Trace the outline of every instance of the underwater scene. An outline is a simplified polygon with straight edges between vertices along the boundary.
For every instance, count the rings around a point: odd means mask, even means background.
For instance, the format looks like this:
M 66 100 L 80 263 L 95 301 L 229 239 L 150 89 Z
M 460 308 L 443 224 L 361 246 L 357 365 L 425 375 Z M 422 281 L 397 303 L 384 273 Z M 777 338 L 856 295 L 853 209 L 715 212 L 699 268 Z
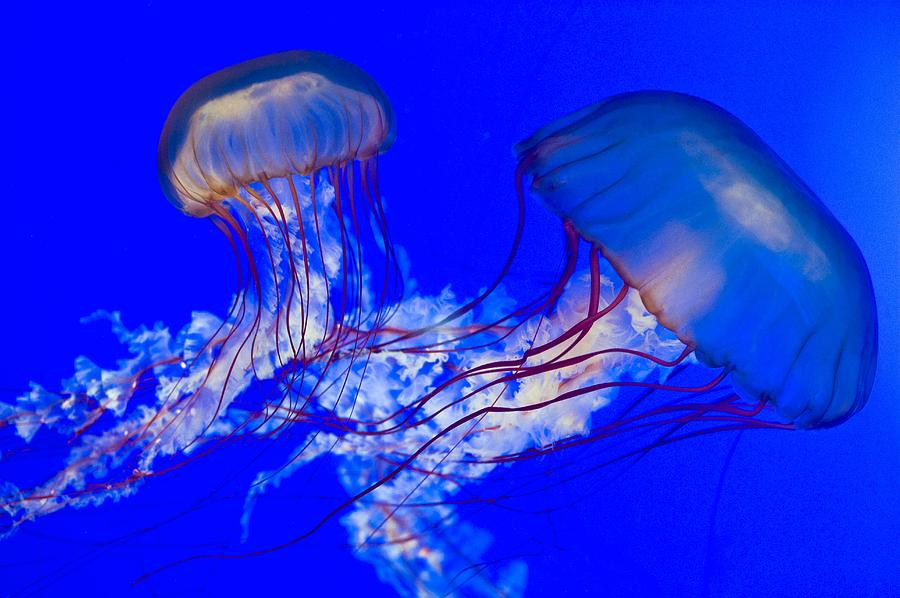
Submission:
M 151 2 L 17 6 L 7 11 L 7 225 L 3 236 L 5 338 L 0 385 L 0 596 L 900 596 L 900 412 L 896 405 L 900 299 L 900 6 L 893 3 L 466 2 L 453 5 Z

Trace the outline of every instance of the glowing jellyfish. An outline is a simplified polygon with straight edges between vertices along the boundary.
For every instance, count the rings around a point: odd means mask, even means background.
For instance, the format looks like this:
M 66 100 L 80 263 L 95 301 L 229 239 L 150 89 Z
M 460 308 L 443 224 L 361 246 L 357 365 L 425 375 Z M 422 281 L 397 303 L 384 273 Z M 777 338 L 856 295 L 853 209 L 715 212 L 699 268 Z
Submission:
M 68 463 L 43 483 L 27 489 L 5 488 L 3 506 L 10 519 L 6 532 L 26 521 L 70 505 L 79 506 L 134 492 L 136 485 L 159 474 L 154 465 L 160 457 L 188 455 L 200 442 L 216 444 L 256 433 L 275 437 L 292 423 L 326 416 L 305 413 L 310 402 L 333 418 L 341 398 L 353 388 L 352 376 L 365 342 L 364 328 L 380 328 L 387 316 L 385 306 L 403 294 L 399 260 L 388 237 L 377 179 L 377 156 L 388 148 L 394 138 L 392 108 L 380 88 L 359 68 L 324 53 L 295 51 L 259 58 L 222 70 L 199 81 L 181 96 L 166 121 L 160 140 L 158 164 L 163 190 L 170 201 L 189 215 L 209 218 L 225 235 L 235 251 L 238 288 L 225 319 L 198 311 L 184 329 L 173 335 L 164 325 L 126 329 L 117 313 L 98 312 L 91 320 L 106 319 L 132 355 L 115 369 L 102 369 L 86 358 L 77 359 L 75 375 L 54 392 L 36 384 L 17 399 L 15 407 L 0 405 L 0 416 L 27 443 L 44 427 L 68 437 Z M 275 393 L 259 393 L 240 406 L 232 403 L 260 381 L 275 382 Z M 363 264 L 368 250 L 382 256 Z
M 521 171 L 532 178 L 532 189 L 550 208 L 602 251 L 628 286 L 638 290 L 647 309 L 697 353 L 703 364 L 729 369 L 733 385 L 747 397 L 772 401 L 785 418 L 807 427 L 837 424 L 860 409 L 868 397 L 874 376 L 877 348 L 877 323 L 873 292 L 867 267 L 855 243 L 816 196 L 766 144 L 735 117 L 707 101 L 671 92 L 640 92 L 615 96 L 550 124 L 517 146 Z
M 377 180 L 377 156 L 390 147 L 394 137 L 393 113 L 387 98 L 375 82 L 358 67 L 330 55 L 315 52 L 293 51 L 262 57 L 221 70 L 197 82 L 180 97 L 168 116 L 160 139 L 158 165 L 163 190 L 172 203 L 191 216 L 217 216 L 239 233 L 242 227 L 231 218 L 224 202 L 231 201 L 253 210 L 253 205 L 264 205 L 283 231 L 282 238 L 290 245 L 290 225 L 301 231 L 302 265 L 290 263 L 290 294 L 298 284 L 298 295 L 307 290 L 310 268 L 320 267 L 320 273 L 327 278 L 326 256 L 310 259 L 309 244 L 320 242 L 319 202 L 316 192 L 317 175 L 325 170 L 334 193 L 334 209 L 342 246 L 342 284 L 338 322 L 363 300 L 361 228 L 372 224 L 372 233 L 383 249 L 387 245 L 388 267 L 397 261 L 390 248 Z M 296 187 L 299 183 L 308 187 L 312 204 L 304 211 Z M 313 238 L 305 238 L 303 216 L 313 219 Z M 380 304 L 385 301 L 391 281 L 386 272 Z M 287 221 L 286 210 L 293 207 L 294 222 Z M 258 261 L 250 260 L 251 274 L 256 274 Z M 278 268 L 271 254 L 268 265 Z
M 194 312 L 191 322 L 175 335 L 162 325 L 127 329 L 117 313 L 98 313 L 128 347 L 131 357 L 106 370 L 83 358 L 58 392 L 35 384 L 12 405 L 0 405 L 0 422 L 29 444 L 42 427 L 58 433 L 66 464 L 36 486 L 0 485 L 7 533 L 40 515 L 128 495 L 156 476 L 188 464 L 219 446 L 251 437 L 288 443 L 290 453 L 277 469 L 259 472 L 247 492 L 242 526 L 247 539 L 255 503 L 270 489 L 322 454 L 334 456 L 348 498 L 325 513 L 295 512 L 312 518 L 278 545 L 192 558 L 240 558 L 291 546 L 339 515 L 358 556 L 376 565 L 381 578 L 406 595 L 452 595 L 458 590 L 485 595 L 519 595 L 525 588 L 525 564 L 514 560 L 490 569 L 482 562 L 491 538 L 461 519 L 461 506 L 495 504 L 498 497 L 480 496 L 468 487 L 507 464 L 587 444 L 604 447 L 597 461 L 566 463 L 564 479 L 574 479 L 665 444 L 719 430 L 794 427 L 767 417 L 766 404 L 771 399 L 788 418 L 806 425 L 833 423 L 859 409 L 870 388 L 875 356 L 875 315 L 866 268 L 852 241 L 795 175 L 743 125 L 710 104 L 669 93 L 621 95 L 551 125 L 521 145 L 517 181 L 519 219 L 512 247 L 496 279 L 474 298 L 458 298 L 448 287 L 436 296 L 422 296 L 406 283 L 404 254 L 391 243 L 377 175 L 377 157 L 394 141 L 393 113 L 383 92 L 363 71 L 337 58 L 313 52 L 287 52 L 242 63 L 200 80 L 177 101 L 162 131 L 158 164 L 165 196 L 182 211 L 214 222 L 234 247 L 239 285 L 226 317 Z M 534 177 L 533 189 L 565 222 L 565 261 L 560 278 L 539 296 L 516 302 L 501 285 L 517 254 L 524 224 L 524 178 Z M 502 500 L 533 496 L 549 485 L 544 476 L 513 479 Z M 715 371 L 696 383 L 682 379 L 695 354 Z M 744 399 L 722 383 L 729 373 Z M 774 367 L 761 367 L 762 352 Z

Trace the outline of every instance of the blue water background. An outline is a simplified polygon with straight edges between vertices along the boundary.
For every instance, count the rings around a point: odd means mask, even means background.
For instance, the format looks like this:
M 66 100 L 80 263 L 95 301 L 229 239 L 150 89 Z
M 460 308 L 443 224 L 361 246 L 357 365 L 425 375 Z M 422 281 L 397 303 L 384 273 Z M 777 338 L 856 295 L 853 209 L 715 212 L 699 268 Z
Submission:
M 155 177 L 156 141 L 169 108 L 187 86 L 214 70 L 262 54 L 293 48 L 325 50 L 358 64 L 380 82 L 397 110 L 398 141 L 382 161 L 382 184 L 395 241 L 407 248 L 421 289 L 435 292 L 450 281 L 461 293 L 473 293 L 497 271 L 514 227 L 512 144 L 547 122 L 607 95 L 628 90 L 663 88 L 699 95 L 727 108 L 757 131 L 813 188 L 856 240 L 869 263 L 878 300 L 881 334 L 879 372 L 866 410 L 838 429 L 809 433 L 745 433 L 727 470 L 712 530 L 714 495 L 733 436 L 707 437 L 657 451 L 627 474 L 596 487 L 587 479 L 555 489 L 540 501 L 586 498 L 549 516 L 494 510 L 472 513 L 470 519 L 495 535 L 494 558 L 526 554 L 529 595 L 630 595 L 813 596 L 900 595 L 900 422 L 897 340 L 900 328 L 900 10 L 896 4 L 714 2 L 692 6 L 635 2 L 528 2 L 432 7 L 377 3 L 250 2 L 241 6 L 152 1 L 111 3 L 104 7 L 45 3 L 4 9 L 3 137 L 2 332 L 0 383 L 7 398 L 31 379 L 53 387 L 81 353 L 109 366 L 123 352 L 103 324 L 80 325 L 78 319 L 99 308 L 122 311 L 128 325 L 162 321 L 177 330 L 197 308 L 224 314 L 235 285 L 231 251 L 215 228 L 177 212 L 163 198 Z M 246 454 L 223 453 L 148 485 L 126 502 L 55 513 L 0 544 L 0 596 L 21 590 L 49 595 L 121 596 L 136 576 L 179 557 L 237 547 L 243 488 L 253 472 L 228 485 L 224 480 Z M 131 590 L 137 595 L 261 595 L 279 590 L 297 596 L 393 595 L 371 567 L 342 546 L 346 532 L 335 522 L 308 542 L 266 557 L 195 563 L 167 572 Z M 343 494 L 327 460 L 259 501 L 251 530 L 255 547 L 276 543 L 305 530 Z M 531 202 L 525 249 L 509 284 L 539 288 L 555 277 L 560 247 L 559 225 Z M 224 482 L 223 497 L 192 511 L 193 504 Z

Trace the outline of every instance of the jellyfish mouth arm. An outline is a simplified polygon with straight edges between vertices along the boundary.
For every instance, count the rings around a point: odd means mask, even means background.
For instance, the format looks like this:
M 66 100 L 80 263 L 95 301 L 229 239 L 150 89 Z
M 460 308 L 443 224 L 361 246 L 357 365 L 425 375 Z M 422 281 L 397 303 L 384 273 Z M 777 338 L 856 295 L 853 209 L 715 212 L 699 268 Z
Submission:
M 104 378 L 113 388 L 86 394 L 81 405 L 99 399 L 109 411 L 111 397 L 120 399 L 112 424 L 99 425 L 103 411 L 93 409 L 67 429 L 61 419 L 42 418 L 70 437 L 68 464 L 44 484 L 26 491 L 26 499 L 5 506 L 17 508 L 20 519 L 47 513 L 67 505 L 79 506 L 133 491 L 133 485 L 174 468 L 154 469 L 158 456 L 185 454 L 175 469 L 238 435 L 261 434 L 274 436 L 291 424 L 320 421 L 338 421 L 341 431 L 347 431 L 368 361 L 360 356 L 367 337 L 351 338 L 368 317 L 378 327 L 389 315 L 381 303 L 388 300 L 385 281 L 380 295 L 373 299 L 369 291 L 370 276 L 361 263 L 349 267 L 349 255 L 360 262 L 358 222 L 346 227 L 344 217 L 354 209 L 352 170 L 333 168 L 326 176 L 291 177 L 244 187 L 233 201 L 206 206 L 235 252 L 240 286 L 224 321 L 199 312 L 177 336 L 159 327 L 153 331 L 164 350 L 149 368 L 150 356 L 123 365 L 123 376 L 88 369 L 87 361 L 74 378 Z M 279 390 L 275 395 L 235 404 L 257 380 L 275 380 Z M 377 203 L 377 187 L 372 178 L 361 179 L 367 201 Z M 21 408 L 4 419 L 11 424 L 24 421 L 27 414 Z M 140 392 L 140 401 L 126 410 L 127 397 Z M 133 342 L 138 334 L 122 330 L 123 342 Z M 36 390 L 44 402 L 66 402 Z M 385 239 L 384 252 L 397 258 Z M 20 423 L 23 436 L 35 433 Z M 148 402 L 148 392 L 155 388 L 155 396 Z M 103 481 L 87 482 L 91 476 Z M 374 161 L 364 166 L 374 170 Z
M 449 475 L 451 480 L 484 475 L 483 463 L 480 471 L 467 473 L 463 471 L 442 473 L 429 465 L 413 465 L 413 460 L 421 459 L 420 463 L 441 463 L 443 459 L 436 459 L 437 455 L 445 454 L 445 448 L 438 449 L 437 443 L 446 448 L 446 443 L 467 442 L 470 437 L 483 438 L 505 429 L 503 425 L 474 425 L 468 433 L 453 435 L 453 431 L 469 422 L 493 413 L 520 414 L 533 411 L 541 412 L 555 403 L 570 400 L 578 396 L 623 385 L 612 382 L 607 384 L 590 386 L 586 391 L 563 393 L 554 400 L 535 402 L 531 399 L 525 400 L 525 405 L 520 404 L 510 407 L 491 405 L 496 402 L 496 397 L 492 399 L 486 388 L 479 389 L 480 401 L 470 401 L 466 403 L 462 418 L 458 412 L 439 413 L 416 426 L 409 426 L 394 431 L 387 438 L 350 432 L 344 435 L 336 451 L 345 451 L 358 457 L 371 455 L 375 458 L 391 446 L 402 452 L 402 446 L 414 446 L 426 439 L 417 449 L 406 451 L 409 457 L 398 465 L 394 475 L 388 474 L 377 487 L 387 483 L 404 471 L 443 478 Z M 644 309 L 638 314 L 623 308 L 616 313 L 622 320 L 622 328 L 611 323 L 598 331 L 609 340 L 618 340 L 622 345 L 644 339 L 643 335 L 648 332 L 646 320 L 648 316 Z M 690 352 L 680 345 L 677 356 L 670 359 L 649 360 L 656 368 L 660 365 L 671 365 L 682 361 Z M 560 316 L 564 321 L 556 324 L 563 329 L 585 319 L 584 311 L 580 315 L 573 311 L 565 315 L 561 309 Z M 381 388 L 365 388 L 363 404 L 378 402 L 379 398 L 391 392 Z M 562 368 L 573 365 L 596 355 L 582 357 L 576 354 L 567 361 L 548 356 L 547 361 Z M 586 313 L 588 317 L 599 311 L 600 300 L 592 299 Z M 635 348 L 634 350 L 617 350 L 633 357 L 646 358 L 648 354 Z M 549 368 L 545 370 L 535 369 L 532 378 L 538 378 L 548 373 L 557 374 L 557 368 Z M 519 435 L 523 447 L 531 442 L 529 434 Z M 372 358 L 377 362 L 387 358 L 387 353 L 375 353 Z M 532 418 L 532 425 L 540 427 L 546 425 L 538 418 Z M 459 451 L 479 454 L 479 450 L 468 447 Z M 423 354 L 409 356 L 415 360 L 433 356 Z M 551 381 L 558 384 L 560 379 L 559 375 L 550 375 Z M 606 301 L 611 305 L 620 293 Z M 572 296 L 583 297 L 585 293 L 573 292 Z M 670 347 L 677 348 L 676 342 L 667 341 Z M 517 396 L 516 403 L 522 403 L 523 397 Z M 388 460 L 389 465 L 397 464 L 397 460 Z M 621 296 L 614 305 L 620 305 L 623 300 Z M 510 381 L 503 378 L 502 383 L 508 386 Z M 562 304 L 565 308 L 569 304 L 563 299 Z M 524 389 L 519 389 L 517 395 L 524 393 Z M 597 404 L 587 412 L 603 405 Z M 489 406 L 482 408 L 486 401 Z M 628 297 L 637 297 L 630 293 Z M 657 346 L 666 346 L 664 342 Z M 577 333 L 571 336 L 581 336 Z
M 242 283 L 225 320 L 196 311 L 190 323 L 176 336 L 160 325 L 127 330 L 117 315 L 99 312 L 92 319 L 107 319 L 134 356 L 115 370 L 103 370 L 84 358 L 76 362 L 76 374 L 55 394 L 36 385 L 5 411 L 4 421 L 28 442 L 43 425 L 64 435 L 69 456 L 67 465 L 45 483 L 26 492 L 27 498 L 14 506 L 23 518 L 51 512 L 67 504 L 85 504 L 130 491 L 129 487 L 156 473 L 153 464 L 158 456 L 190 451 L 205 437 L 218 438 L 253 429 L 249 423 L 223 418 L 231 402 L 257 380 L 277 377 L 290 381 L 301 378 L 316 360 L 315 348 L 326 336 L 324 322 L 330 318 L 324 297 L 329 277 L 333 280 L 338 268 L 324 248 L 311 241 L 304 246 L 300 232 L 329 243 L 332 230 L 295 219 L 289 243 L 282 227 L 294 215 L 292 205 L 278 213 L 258 204 L 255 208 L 245 201 L 234 208 L 234 213 L 219 211 L 220 220 L 230 242 L 249 257 L 242 262 L 250 284 Z M 299 279 L 295 265 L 313 254 L 321 254 L 322 269 Z M 330 190 L 322 188 L 319 198 L 323 210 L 328 207 Z M 295 203 L 311 202 L 306 186 Z M 291 287 L 299 287 L 300 299 L 292 302 Z M 281 181 L 279 191 L 290 195 L 287 183 Z M 304 342 L 290 338 L 299 329 Z M 103 482 L 87 482 L 91 475 Z
M 521 416 L 528 411 L 542 412 L 554 403 L 534 404 L 533 391 L 524 389 L 526 384 L 563 388 L 565 384 L 587 383 L 597 377 L 611 376 L 630 359 L 649 363 L 633 372 L 642 377 L 659 368 L 671 367 L 689 357 L 690 350 L 671 338 L 653 340 L 657 326 L 632 290 L 601 285 L 596 271 L 589 278 L 577 276 L 563 295 L 554 314 L 541 324 L 533 321 L 508 342 L 529 357 L 509 360 L 499 345 L 477 353 L 449 353 L 372 351 L 364 365 L 346 354 L 337 367 L 317 383 L 319 412 L 276 408 L 277 418 L 314 423 L 314 429 L 332 432 L 316 432 L 330 454 L 353 456 L 354 484 L 347 489 L 359 491 L 362 473 L 395 468 L 403 472 L 386 481 L 374 495 L 353 505 L 356 524 L 344 519 L 356 539 L 375 559 L 379 550 L 433 546 L 434 537 L 420 533 L 407 512 L 427 504 L 450 506 L 456 501 L 446 488 L 462 489 L 464 482 L 482 478 L 491 468 L 486 458 L 469 464 L 464 458 L 446 458 L 450 453 L 485 456 L 496 452 L 485 439 L 501 438 L 512 430 L 508 422 L 478 424 L 480 417 L 500 412 L 532 432 L 515 434 L 512 443 L 523 451 L 541 437 L 535 432 L 546 425 L 547 418 Z M 319 447 L 299 450 L 282 469 L 262 475 L 247 499 L 244 521 L 249 521 L 249 514 L 259 494 L 323 452 L 318 440 L 312 442 Z M 422 317 L 422 300 L 439 310 L 441 305 L 432 299 L 412 297 L 396 308 L 393 322 L 402 327 Z M 517 395 L 508 408 L 496 405 L 496 388 L 509 388 Z M 441 383 L 434 373 L 422 375 L 438 364 L 451 383 Z M 477 366 L 448 368 L 455 362 L 469 363 L 472 358 Z M 665 356 L 659 358 L 642 349 L 653 347 Z M 592 402 L 586 413 L 604 406 L 604 402 Z M 561 427 L 557 432 L 560 443 L 569 438 Z M 584 429 L 585 414 L 571 427 Z M 438 495 L 426 496 L 431 488 L 444 488 Z M 468 422 L 472 424 L 454 435 L 453 430 Z M 591 362 L 606 364 L 592 369 L 584 367 Z M 461 394 L 448 390 L 463 383 Z M 535 342 L 544 326 L 544 342 Z M 407 418 L 410 412 L 420 414 L 413 419 Z M 572 392 L 566 400 L 577 398 Z

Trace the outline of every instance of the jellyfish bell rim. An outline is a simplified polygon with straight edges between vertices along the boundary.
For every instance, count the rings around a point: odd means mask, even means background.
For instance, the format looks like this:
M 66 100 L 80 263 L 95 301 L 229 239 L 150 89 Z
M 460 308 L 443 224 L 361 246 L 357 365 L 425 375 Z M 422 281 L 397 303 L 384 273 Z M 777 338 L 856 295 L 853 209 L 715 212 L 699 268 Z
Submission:
M 395 118 L 392 106 L 383 90 L 364 70 L 352 63 L 330 54 L 312 50 L 290 50 L 257 57 L 220 69 L 196 81 L 180 95 L 168 113 L 160 135 L 157 156 L 157 171 L 162 190 L 168 201 L 185 214 L 196 217 L 205 217 L 215 211 L 213 204 L 236 196 L 243 185 L 260 180 L 234 180 L 228 185 L 211 185 L 200 193 L 190 190 L 178 181 L 173 171 L 176 158 L 188 137 L 190 120 L 198 110 L 212 101 L 232 93 L 244 91 L 256 84 L 272 82 L 292 76 L 308 74 L 320 76 L 333 85 L 372 97 L 383 120 L 383 138 L 368 150 L 321 163 L 317 163 L 308 168 L 299 168 L 292 163 L 277 168 L 264 170 L 260 179 L 271 179 L 295 175 L 310 176 L 324 168 L 344 166 L 352 162 L 371 159 L 387 151 L 394 143 L 396 136 Z

